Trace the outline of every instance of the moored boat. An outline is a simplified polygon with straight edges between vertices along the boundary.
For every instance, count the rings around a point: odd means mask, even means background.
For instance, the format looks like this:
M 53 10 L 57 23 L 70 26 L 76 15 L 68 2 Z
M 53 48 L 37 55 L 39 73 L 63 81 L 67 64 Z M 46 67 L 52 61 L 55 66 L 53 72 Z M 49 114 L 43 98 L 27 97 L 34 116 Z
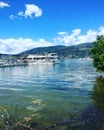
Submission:
M 55 53 L 49 53 L 47 54 L 31 54 L 26 57 L 26 59 L 25 59 L 28 64 L 58 64 L 59 62 L 59 58 L 57 54 Z

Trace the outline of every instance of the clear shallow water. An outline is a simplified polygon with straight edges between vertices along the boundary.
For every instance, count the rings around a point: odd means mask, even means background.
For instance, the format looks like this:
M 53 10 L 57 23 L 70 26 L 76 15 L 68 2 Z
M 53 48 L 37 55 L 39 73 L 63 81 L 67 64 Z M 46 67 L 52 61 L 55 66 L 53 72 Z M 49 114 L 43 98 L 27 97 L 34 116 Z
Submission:
M 90 60 L 66 60 L 60 64 L 56 65 L 36 65 L 12 67 L 0 68 L 0 106 L 6 109 L 11 117 L 16 119 L 12 121 L 15 125 L 17 121 L 19 122 L 28 123 L 25 119 L 29 118 L 29 122 L 34 122 L 33 128 L 37 130 L 42 130 L 46 127 L 58 122 L 64 122 L 68 120 L 72 120 L 74 117 L 74 124 L 61 126 L 55 128 L 55 130 L 70 130 L 68 129 L 77 130 L 97 130 L 100 126 L 100 130 L 104 130 L 104 116 L 103 112 L 99 110 L 94 101 L 94 98 L 92 98 L 92 94 L 94 90 L 94 84 L 96 79 L 99 75 L 94 69 Z M 1 116 L 4 110 L 1 108 Z M 97 125 L 98 119 L 100 121 Z M 3 124 L 1 119 L 1 125 Z M 16 126 L 14 125 L 14 127 L 18 127 Z

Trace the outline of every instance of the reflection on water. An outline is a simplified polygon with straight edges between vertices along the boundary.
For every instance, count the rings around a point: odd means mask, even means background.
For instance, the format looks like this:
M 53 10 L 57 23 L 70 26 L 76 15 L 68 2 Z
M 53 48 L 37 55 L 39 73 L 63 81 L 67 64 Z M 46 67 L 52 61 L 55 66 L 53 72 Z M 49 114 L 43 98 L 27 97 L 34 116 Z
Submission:
M 9 114 L 11 118 L 12 126 L 14 123 L 14 128 L 10 125 L 10 130 L 18 129 L 15 125 L 18 121 L 28 125 L 31 124 L 35 130 L 42 130 L 46 127 L 58 122 L 63 122 L 69 120 L 74 117 L 75 121 L 72 125 L 68 124 L 64 126 L 56 127 L 55 130 L 92 130 L 95 128 L 94 130 L 100 126 L 96 124 L 96 121 L 102 119 L 104 116 L 102 113 L 103 105 L 99 105 L 98 100 L 99 95 L 102 95 L 102 99 L 99 98 L 99 101 L 102 102 L 104 101 L 103 95 L 99 91 L 99 88 L 103 87 L 98 87 L 100 83 L 95 82 L 93 88 L 93 83 L 99 75 L 92 66 L 92 62 L 88 60 L 66 60 L 62 63 L 54 66 L 52 65 L 36 65 L 24 66 L 14 67 L 0 68 L 0 106 L 5 109 L 6 109 Z M 5 129 L 2 119 L 3 119 L 3 112 L 6 112 L 2 109 L 0 109 L 0 114 L 2 118 L 0 120 L 0 126 L 2 126 L 2 130 L 6 130 Z M 100 130 L 103 130 L 103 126 L 101 125 Z M 19 126 L 18 130 L 22 130 Z M 99 92 L 100 94 L 95 94 Z M 26 129 L 21 128 L 24 130 Z M 92 93 L 92 95 L 89 94 Z
M 100 77 L 98 77 L 95 82 L 93 88 L 93 90 L 92 99 L 97 109 L 104 113 L 104 78 Z
M 82 113 L 80 116 L 83 123 L 80 127 L 80 129 L 89 130 L 104 130 L 104 79 L 100 76 L 98 76 L 93 84 L 93 86 L 91 94 L 92 104 L 91 104 L 87 107 L 86 108 Z

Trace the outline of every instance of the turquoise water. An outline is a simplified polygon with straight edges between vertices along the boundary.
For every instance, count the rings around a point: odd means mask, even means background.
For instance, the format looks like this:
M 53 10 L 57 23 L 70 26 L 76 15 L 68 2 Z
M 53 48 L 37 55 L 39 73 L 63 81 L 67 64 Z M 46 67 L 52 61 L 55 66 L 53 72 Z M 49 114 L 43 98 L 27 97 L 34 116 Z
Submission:
M 54 130 L 104 130 L 104 115 L 103 111 L 101 111 L 104 107 L 101 109 L 99 109 L 99 105 L 96 105 L 96 98 L 93 96 L 96 89 L 94 89 L 97 83 L 97 78 L 100 74 L 96 72 L 92 65 L 92 60 L 65 60 L 61 63 L 56 65 L 34 65 L 26 66 L 10 67 L 0 68 L 0 117 L 1 115 L 0 124 L 2 130 L 5 130 L 5 125 L 4 120 L 8 116 L 10 123 L 6 125 L 12 130 L 22 130 L 22 129 L 26 130 L 30 128 L 22 127 L 18 126 L 17 121 L 28 126 L 30 124 L 31 128 L 38 130 L 42 130 L 46 127 L 50 127 L 54 124 L 73 120 L 73 123 L 69 124 L 69 123 L 55 127 Z M 104 102 L 104 97 L 102 97 L 102 98 Z M 100 98 L 99 101 L 100 103 Z

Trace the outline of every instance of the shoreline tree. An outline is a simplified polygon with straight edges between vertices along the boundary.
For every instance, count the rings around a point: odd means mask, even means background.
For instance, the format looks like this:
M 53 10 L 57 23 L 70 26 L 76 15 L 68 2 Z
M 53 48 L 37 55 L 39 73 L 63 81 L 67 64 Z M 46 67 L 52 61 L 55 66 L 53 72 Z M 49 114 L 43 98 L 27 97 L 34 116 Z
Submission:
M 93 46 L 90 50 L 90 54 L 92 55 L 93 63 L 94 67 L 95 67 L 97 72 L 104 72 L 104 37 L 102 34 L 101 36 L 97 36 L 96 41 L 93 42 Z

